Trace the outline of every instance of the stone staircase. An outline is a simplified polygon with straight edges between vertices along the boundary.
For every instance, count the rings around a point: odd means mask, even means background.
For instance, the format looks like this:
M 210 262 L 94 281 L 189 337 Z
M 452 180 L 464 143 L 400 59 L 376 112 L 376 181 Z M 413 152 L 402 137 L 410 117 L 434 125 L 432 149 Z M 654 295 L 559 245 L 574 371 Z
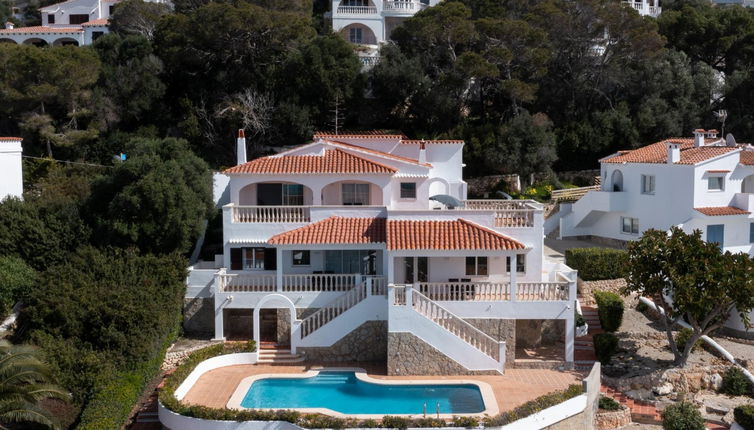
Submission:
M 586 306 L 584 304 L 583 297 L 578 297 L 581 304 L 582 314 L 589 328 L 587 335 L 575 339 L 574 348 L 574 364 L 576 370 L 583 370 L 587 371 L 591 369 L 596 360 L 596 356 L 594 350 L 593 335 L 599 333 L 603 332 L 598 316 L 596 307 Z
M 304 361 L 304 356 L 297 354 L 292 354 L 290 349 L 286 348 L 281 348 L 277 346 L 264 345 L 260 345 L 260 348 L 258 352 L 258 363 L 263 364 L 288 364 L 302 362 Z

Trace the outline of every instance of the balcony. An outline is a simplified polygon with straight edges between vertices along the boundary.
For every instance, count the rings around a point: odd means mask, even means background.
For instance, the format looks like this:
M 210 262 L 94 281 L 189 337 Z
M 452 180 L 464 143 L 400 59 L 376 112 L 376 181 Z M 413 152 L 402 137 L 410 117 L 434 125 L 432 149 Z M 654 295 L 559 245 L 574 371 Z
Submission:
M 733 206 L 748 212 L 754 213 L 754 193 L 735 193 L 731 206 Z
M 359 16 L 370 15 L 377 15 L 377 8 L 373 6 L 338 6 L 336 10 L 338 15 L 355 15 Z
M 506 282 L 430 282 L 417 284 L 418 291 L 433 301 L 475 301 L 479 302 L 496 301 L 564 301 L 569 300 L 569 282 L 518 282 L 515 289 L 511 292 L 511 284 Z
M 380 276 L 369 276 L 357 274 L 282 274 L 282 284 L 278 286 L 276 274 L 225 273 L 224 269 L 216 274 L 217 291 L 224 293 L 270 293 L 274 292 L 295 293 L 347 292 L 357 285 L 367 282 L 371 285 L 373 295 L 384 294 L 385 286 L 385 278 Z
M 538 210 L 542 210 L 541 206 L 532 201 L 520 200 L 466 200 L 463 207 L 457 209 L 464 210 L 485 210 L 494 211 L 495 227 L 534 227 L 534 222 L 535 214 Z
M 397 16 L 412 16 L 419 11 L 428 7 L 428 6 L 418 1 L 392 1 L 388 0 L 383 3 L 383 11 L 384 15 Z

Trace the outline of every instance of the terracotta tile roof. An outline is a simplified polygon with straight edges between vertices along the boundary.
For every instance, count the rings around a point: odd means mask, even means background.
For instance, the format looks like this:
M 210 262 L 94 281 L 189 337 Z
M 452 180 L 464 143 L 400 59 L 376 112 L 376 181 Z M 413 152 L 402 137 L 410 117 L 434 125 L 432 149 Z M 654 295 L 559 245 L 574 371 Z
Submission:
M 407 144 L 405 145 L 414 144 L 421 144 L 422 142 L 426 144 L 463 144 L 466 142 L 463 140 L 419 140 L 413 139 L 411 140 L 402 140 L 400 144 Z
M 23 139 L 19 137 L 0 137 L 0 141 L 22 141 Z
M 407 157 L 400 156 L 393 154 L 375 150 L 344 142 L 333 140 L 328 139 L 327 142 L 333 145 L 364 152 L 396 160 L 410 163 L 427 167 L 432 167 L 432 165 L 428 163 L 419 163 L 418 160 Z
M 697 211 L 705 215 L 710 216 L 715 216 L 738 215 L 745 215 L 751 213 L 736 207 L 728 206 L 724 206 L 722 207 L 707 207 L 693 208 Z
M 602 160 L 602 162 L 609 163 L 667 163 L 667 142 L 680 144 L 680 160 L 675 164 L 693 165 L 739 149 L 738 147 L 716 146 L 709 145 L 696 148 L 693 147 L 693 139 L 685 138 L 671 138 L 656 143 L 633 150 L 625 151 L 619 151 L 618 154 Z M 719 139 L 706 139 L 704 143 L 709 144 L 713 142 L 719 141 Z
M 405 139 L 406 137 L 403 133 L 396 134 L 386 130 L 369 130 L 367 131 L 346 131 L 337 133 L 330 131 L 319 131 L 315 132 L 313 137 L 315 140 L 319 138 L 325 139 L 334 138 L 367 139 Z
M 384 243 L 386 235 L 386 218 L 347 218 L 334 216 L 324 220 L 310 224 L 306 226 L 273 236 L 268 240 L 268 244 L 351 244 Z
M 467 249 L 502 250 L 525 249 L 523 244 L 513 239 L 496 232 L 463 219 L 446 221 L 434 220 L 388 220 L 387 231 L 387 246 L 389 250 L 408 249 L 431 249 L 444 250 Z
M 722 173 L 728 173 L 731 171 L 729 170 L 708 170 L 704 173 L 711 173 L 715 174 Z
M 22 27 L 11 29 L 4 29 L 0 30 L 0 34 L 5 34 L 48 33 L 75 33 L 83 31 L 82 27 L 77 26 L 75 27 L 60 27 L 38 26 L 33 26 L 31 27 Z
M 754 165 L 754 150 L 750 150 L 746 151 L 747 150 L 740 152 L 740 163 L 744 165 Z
M 298 155 L 272 156 L 262 157 L 228 169 L 222 172 L 228 174 L 242 174 L 246 173 L 261 174 L 321 174 L 325 173 L 334 174 L 360 173 L 392 174 L 398 171 L 394 168 L 336 148 L 325 150 L 324 155 Z
M 103 18 L 101 19 L 97 19 L 86 22 L 80 25 L 84 26 L 82 27 L 93 26 L 107 26 L 108 24 L 109 19 L 107 18 Z

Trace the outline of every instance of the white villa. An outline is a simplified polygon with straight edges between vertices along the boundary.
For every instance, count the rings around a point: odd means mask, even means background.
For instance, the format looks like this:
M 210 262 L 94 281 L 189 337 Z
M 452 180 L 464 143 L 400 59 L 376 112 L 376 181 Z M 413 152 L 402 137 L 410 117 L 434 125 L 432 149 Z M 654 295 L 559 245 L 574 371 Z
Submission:
M 719 243 L 723 250 L 735 253 L 742 252 L 754 256 L 754 147 L 748 144 L 737 144 L 730 134 L 727 139 L 719 138 L 717 130 L 695 130 L 693 138 L 671 138 L 634 150 L 622 151 L 601 159 L 601 189 L 589 192 L 573 204 L 561 204 L 560 237 L 586 236 L 619 244 L 638 239 L 644 231 L 652 228 L 666 230 L 673 226 L 679 226 L 685 231 L 701 230 L 704 240 Z M 740 331 L 744 327 L 734 321 L 728 327 Z
M 386 361 L 391 374 L 441 374 L 485 372 L 502 373 L 507 365 L 527 366 L 526 360 L 518 360 L 516 348 L 543 347 L 555 356 L 550 366 L 573 366 L 576 293 L 576 273 L 564 265 L 543 260 L 543 208 L 534 201 L 466 200 L 467 186 L 462 177 L 462 140 L 418 141 L 399 135 L 373 134 L 315 134 L 313 142 L 278 154 L 247 161 L 242 131 L 238 141 L 238 163 L 224 172 L 229 178 L 229 204 L 223 206 L 223 252 L 214 262 L 200 263 L 191 268 L 188 280 L 187 318 L 204 312 L 218 340 L 252 338 L 263 345 L 278 346 L 269 359 L 336 361 Z
M 638 11 L 640 15 L 645 16 L 650 16 L 656 18 L 661 14 L 662 10 L 660 4 L 660 0 L 622 0 L 622 4 L 629 6 L 633 8 Z
M 372 66 L 378 58 L 379 45 L 389 40 L 393 30 L 405 20 L 419 11 L 437 4 L 442 0 L 333 0 L 330 14 L 333 31 L 339 33 L 347 40 L 354 44 L 359 45 L 358 54 L 365 66 Z
M 0 137 L 0 202 L 7 197 L 15 197 L 22 198 L 23 190 L 22 163 L 22 139 L 17 137 Z

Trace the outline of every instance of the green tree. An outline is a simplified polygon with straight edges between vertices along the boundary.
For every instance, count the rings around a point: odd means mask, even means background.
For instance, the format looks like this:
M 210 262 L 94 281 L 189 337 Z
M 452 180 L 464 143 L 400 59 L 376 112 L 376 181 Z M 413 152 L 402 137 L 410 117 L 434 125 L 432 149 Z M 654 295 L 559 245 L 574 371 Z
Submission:
M 57 419 L 49 412 L 38 404 L 42 400 L 51 398 L 66 401 L 70 400 L 70 394 L 52 383 L 53 379 L 49 368 L 42 360 L 42 355 L 40 349 L 26 345 L 12 345 L 6 340 L 0 340 L 0 421 L 3 425 L 19 423 L 35 423 L 51 429 L 60 429 Z
M 0 314 L 5 315 L 17 301 L 27 298 L 35 284 L 37 272 L 26 264 L 21 258 L 13 256 L 4 256 L 0 258 Z
M 158 253 L 189 252 L 200 232 L 204 221 L 212 209 L 212 179 L 207 164 L 190 151 L 185 141 L 171 138 L 161 140 L 137 138 L 129 142 L 123 151 L 129 158 L 92 185 L 92 192 L 87 204 L 87 211 L 95 231 L 95 242 L 123 247 L 136 246 L 143 252 Z
M 147 2 L 140 0 L 126 0 L 116 4 L 113 13 L 110 18 L 110 31 L 122 35 L 120 36 L 136 35 L 141 36 L 149 40 L 153 38 L 157 24 L 162 17 L 170 12 L 170 8 L 166 3 Z
M 629 260 L 628 264 L 627 291 L 659 299 L 658 305 L 663 311 L 662 321 L 670 347 L 675 357 L 675 364 L 682 367 L 686 365 L 691 350 L 699 338 L 721 327 L 732 312 L 737 312 L 746 326 L 750 326 L 749 313 L 754 307 L 754 260 L 745 254 L 721 253 L 718 244 L 703 241 L 699 230 L 687 235 L 679 227 L 672 227 L 669 235 L 666 231 L 649 230 L 637 241 L 630 243 L 628 247 Z M 691 325 L 693 332 L 684 345 L 676 345 L 672 330 L 674 325 L 684 319 Z

